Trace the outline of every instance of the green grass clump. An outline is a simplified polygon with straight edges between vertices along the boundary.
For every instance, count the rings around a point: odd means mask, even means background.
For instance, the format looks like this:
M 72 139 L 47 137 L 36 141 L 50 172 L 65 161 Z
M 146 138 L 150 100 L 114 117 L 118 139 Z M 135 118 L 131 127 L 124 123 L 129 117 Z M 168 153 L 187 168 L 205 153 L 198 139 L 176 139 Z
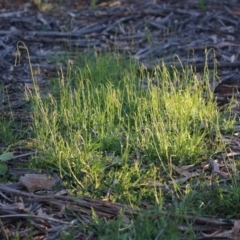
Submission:
M 172 162 L 176 165 L 198 163 L 218 151 L 223 150 L 224 146 L 221 142 L 221 122 L 227 123 L 229 127 L 223 131 L 227 131 L 232 127 L 233 121 L 224 117 L 218 110 L 209 86 L 208 72 L 206 72 L 200 80 L 190 69 L 183 69 L 179 71 L 175 69 L 157 68 L 154 79 L 149 77 L 142 81 L 137 73 L 138 65 L 118 55 L 97 54 L 78 59 L 80 67 L 69 65 L 68 73 L 53 82 L 54 89 L 43 99 L 37 89 L 32 95 L 34 106 L 34 130 L 38 143 L 38 147 L 43 153 L 34 163 L 41 167 L 52 168 L 60 172 L 61 176 L 65 178 L 72 187 L 76 187 L 79 194 L 86 193 L 96 197 L 104 197 L 110 189 L 112 201 L 130 202 L 135 204 L 144 199 L 156 200 L 154 189 L 139 189 L 139 185 L 149 180 L 157 180 L 164 183 Z
M 181 237 L 175 225 L 174 226 L 174 221 L 166 221 L 166 216 L 161 216 L 161 213 L 156 210 L 155 212 L 148 212 L 144 214 L 140 214 L 136 217 L 135 221 L 131 224 L 124 223 L 123 218 L 122 220 L 120 216 L 117 220 L 109 222 L 103 221 L 97 221 L 97 228 L 95 231 L 97 235 L 100 239 L 104 239 L 108 240 L 115 239 L 121 240 L 134 239 L 138 240 L 145 239 L 170 239 L 174 240 L 181 239 Z M 192 234 L 188 234 L 189 237 L 192 238 L 194 234 L 190 233 Z

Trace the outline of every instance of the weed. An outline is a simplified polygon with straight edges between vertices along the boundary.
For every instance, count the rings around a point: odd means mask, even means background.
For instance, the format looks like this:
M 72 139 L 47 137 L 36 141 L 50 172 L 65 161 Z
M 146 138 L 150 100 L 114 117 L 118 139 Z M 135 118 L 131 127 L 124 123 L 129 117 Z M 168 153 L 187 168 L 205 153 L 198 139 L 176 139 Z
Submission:
M 37 99 L 35 103 L 34 115 L 35 115 L 34 129 L 42 144 L 42 149 L 55 156 L 51 162 L 57 166 L 64 166 L 65 171 L 69 172 L 68 168 L 76 166 L 88 166 L 92 164 L 91 169 L 97 169 L 101 172 L 106 164 L 103 160 L 108 154 L 112 154 L 114 158 L 119 157 L 127 167 L 132 166 L 129 155 L 136 149 L 140 149 L 143 153 L 146 166 L 152 161 L 159 165 L 159 161 L 165 164 L 169 161 L 170 156 L 175 156 L 172 161 L 176 164 L 196 163 L 200 160 L 223 147 L 213 141 L 221 136 L 220 121 L 225 122 L 224 127 L 233 125 L 233 120 L 222 117 L 217 108 L 209 89 L 201 85 L 199 81 L 194 75 L 188 76 L 184 69 L 180 80 L 180 72 L 174 69 L 171 77 L 165 67 L 157 69 L 157 79 L 154 86 L 150 87 L 152 79 L 147 79 L 148 88 L 144 91 L 138 88 L 138 80 L 132 69 L 126 68 L 125 60 L 116 59 L 110 56 L 95 56 L 95 58 L 85 63 L 85 67 L 73 70 L 67 79 L 59 79 L 58 84 L 59 88 L 58 97 L 50 94 L 48 98 L 43 100 Z M 208 92 L 208 99 L 203 97 L 203 91 Z M 76 176 L 82 172 L 75 169 Z M 101 166 L 93 167 L 95 164 L 99 165 L 98 158 Z
M 206 11 L 206 1 L 204 0 L 199 0 L 199 6 L 201 10 L 202 11 Z
M 200 80 L 189 68 L 179 70 L 172 68 L 170 72 L 164 65 L 156 68 L 154 78 L 150 77 L 140 78 L 137 74 L 138 64 L 118 55 L 96 53 L 78 58 L 79 66 L 70 66 L 66 75 L 60 75 L 59 79 L 54 80 L 52 92 L 42 98 L 36 84 L 35 92 L 29 93 L 33 103 L 33 130 L 36 136 L 37 142 L 36 146 L 41 154 L 31 160 L 32 166 L 39 168 L 51 168 L 59 172 L 68 187 L 76 194 L 111 200 L 129 204 L 134 208 L 138 208 L 143 202 L 159 207 L 163 206 L 169 196 L 163 195 L 159 189 L 148 186 L 148 182 L 155 181 L 165 184 L 172 177 L 171 164 L 195 164 L 207 159 L 214 153 L 224 150 L 221 133 L 233 130 L 234 117 L 225 115 L 219 112 L 211 91 L 207 71 Z M 129 239 L 128 235 L 135 239 L 151 239 L 155 236 L 168 236 L 168 239 L 178 239 L 170 219 L 160 218 L 154 221 L 145 215 L 136 219 L 132 225 L 125 226 L 122 220 L 105 223 L 101 221 L 95 223 L 96 230 L 103 239 L 112 239 L 113 235 L 115 239 Z M 178 212 L 188 212 L 190 207 L 196 214 L 204 195 L 197 195 L 190 188 L 187 192 L 182 191 L 176 186 L 177 199 L 174 205 Z M 140 231 L 144 225 L 144 231 Z

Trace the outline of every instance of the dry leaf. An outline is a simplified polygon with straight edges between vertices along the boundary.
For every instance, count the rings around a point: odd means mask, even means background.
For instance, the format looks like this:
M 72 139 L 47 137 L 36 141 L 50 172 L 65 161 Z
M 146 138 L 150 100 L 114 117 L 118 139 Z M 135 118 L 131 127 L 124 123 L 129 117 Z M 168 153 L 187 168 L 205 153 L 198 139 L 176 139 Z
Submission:
M 209 163 L 214 173 L 216 173 L 221 176 L 225 178 L 228 178 L 228 174 L 224 172 L 219 169 L 219 165 L 216 160 L 215 160 L 211 158 L 209 159 Z
M 23 176 L 21 176 L 19 181 L 27 188 L 29 192 L 33 192 L 39 190 L 52 190 L 53 186 L 56 184 L 57 180 L 52 178 L 47 177 L 47 175 L 43 174 L 26 174 Z
M 179 183 L 183 183 L 187 181 L 191 178 L 199 176 L 199 173 L 195 172 L 192 173 L 185 170 L 184 167 L 178 167 L 173 164 L 172 165 L 172 169 L 178 173 L 179 174 L 184 176 L 185 177 L 181 177 L 177 179 L 174 179 L 174 181 L 169 181 L 169 184 Z
M 206 237 L 227 237 L 233 240 L 240 240 L 240 220 L 236 220 L 234 223 L 234 228 L 233 226 L 232 230 L 222 231 L 224 230 L 218 230 L 214 232 L 211 234 L 206 234 L 202 233 L 203 236 Z
M 234 226 L 231 234 L 231 238 L 235 240 L 239 240 L 240 238 L 240 220 L 236 220 L 234 223 Z

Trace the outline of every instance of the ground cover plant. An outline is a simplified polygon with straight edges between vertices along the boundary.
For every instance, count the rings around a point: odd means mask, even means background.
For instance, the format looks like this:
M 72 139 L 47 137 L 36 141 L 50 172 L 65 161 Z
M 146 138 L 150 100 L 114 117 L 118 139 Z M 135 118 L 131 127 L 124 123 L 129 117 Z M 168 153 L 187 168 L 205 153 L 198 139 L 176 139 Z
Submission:
M 169 239 L 181 239 L 176 227 L 183 219 L 173 219 L 169 216 L 158 214 L 166 210 L 170 213 L 219 216 L 219 207 L 223 216 L 234 216 L 234 211 L 229 202 L 233 200 L 237 202 L 239 198 L 236 186 L 222 188 L 216 184 L 214 190 L 208 186 L 206 182 L 200 178 L 195 179 L 182 189 L 177 179 L 173 166 L 182 166 L 188 164 L 198 164 L 221 151 L 225 151 L 225 144 L 221 141 L 223 133 L 233 131 L 234 117 L 230 115 L 219 111 L 210 87 L 210 73 L 206 67 L 204 73 L 200 78 L 189 67 L 178 70 L 173 68 L 168 69 L 163 65 L 156 67 L 154 76 L 148 76 L 140 65 L 118 54 L 94 53 L 94 54 L 79 56 L 73 65 L 69 60 L 68 70 L 66 74 L 59 73 L 59 78 L 52 80 L 50 90 L 42 96 L 36 84 L 34 90 L 27 93 L 33 104 L 33 131 L 35 135 L 35 146 L 38 150 L 38 156 L 33 158 L 30 163 L 32 167 L 40 169 L 52 169 L 58 173 L 71 194 L 79 196 L 87 196 L 113 202 L 118 202 L 129 205 L 136 210 L 146 206 L 146 212 L 137 216 L 132 223 L 124 221 L 121 217 L 110 222 L 101 220 L 94 216 L 95 221 L 87 226 L 80 226 L 85 232 L 90 230 L 102 239 L 144 239 L 159 239 L 165 237 Z M 189 221 L 189 229 L 184 237 L 188 239 L 195 236 L 194 232 Z M 220 200 L 226 192 L 226 197 L 224 202 Z M 209 201 L 215 205 L 214 209 L 209 206 Z M 162 188 L 172 190 L 166 194 Z
M 239 81 L 238 40 L 239 4 L 236 0 L 219 3 L 215 1 L 123 1 L 98 1 L 21 0 L 0 2 L 1 34 L 0 117 L 0 191 L 1 195 L 0 216 L 0 239 L 199 239 L 214 239 L 221 238 L 239 239 L 239 182 L 240 128 Z M 123 52 L 128 51 L 132 59 L 137 59 L 146 66 L 147 70 L 138 63 L 130 60 L 128 56 L 120 56 L 117 51 Z M 85 54 L 87 49 L 110 50 L 111 54 L 95 53 Z M 210 54 L 205 58 L 203 49 L 214 49 L 215 54 Z M 163 58 L 164 62 L 154 67 Z M 182 62 L 172 55 L 178 55 Z M 191 67 L 198 71 L 193 73 Z

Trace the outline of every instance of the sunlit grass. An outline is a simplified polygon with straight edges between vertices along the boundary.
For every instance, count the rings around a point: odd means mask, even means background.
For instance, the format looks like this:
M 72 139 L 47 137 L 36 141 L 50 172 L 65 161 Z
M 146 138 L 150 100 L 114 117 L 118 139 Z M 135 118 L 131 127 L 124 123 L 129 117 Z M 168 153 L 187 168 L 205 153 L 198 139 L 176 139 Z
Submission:
M 143 76 L 144 71 L 136 72 L 140 68 L 138 64 L 118 55 L 102 54 L 87 55 L 76 60 L 75 65 L 69 63 L 68 72 L 64 75 L 59 73 L 59 78 L 52 81 L 52 88 L 43 98 L 37 88 L 29 94 L 33 103 L 33 131 L 35 135 L 39 155 L 31 160 L 31 165 L 35 167 L 52 169 L 59 173 L 71 193 L 77 195 L 85 195 L 129 204 L 134 208 L 138 208 L 144 201 L 153 206 L 157 205 L 158 210 L 164 209 L 168 195 L 164 195 L 161 190 L 147 183 L 156 181 L 165 185 L 172 177 L 171 164 L 179 165 L 200 163 L 219 151 L 224 151 L 224 145 L 221 141 L 223 133 L 232 131 L 234 123 L 234 118 L 219 111 L 210 88 L 208 70 L 199 78 L 189 69 L 168 69 L 163 66 L 156 68 L 155 77 Z M 189 191 L 182 191 L 183 197 L 177 198 L 174 206 L 179 208 L 178 212 L 194 212 L 198 213 L 206 208 L 200 209 L 201 195 L 197 196 L 197 201 L 190 205 L 191 199 L 196 199 L 194 190 L 189 187 Z M 123 223 L 118 221 L 111 223 L 110 233 L 104 230 L 107 223 L 99 222 L 97 232 L 106 239 L 111 239 L 114 229 Z M 135 225 L 128 228 L 127 234 L 119 233 L 119 239 L 124 239 L 131 235 L 137 239 L 142 239 L 136 231 L 139 227 L 142 220 L 136 220 Z M 151 231 L 155 237 L 157 233 L 157 226 L 163 226 L 162 220 L 156 221 L 156 225 L 151 226 L 151 218 L 146 218 L 149 224 L 149 235 L 145 228 L 146 239 L 152 239 Z M 168 235 L 171 223 L 167 222 L 166 229 Z M 177 234 L 173 235 L 172 239 L 178 239 Z
M 55 83 L 58 87 L 58 94 L 50 92 L 47 98 L 43 99 L 35 92 L 32 96 L 35 101 L 34 108 L 34 128 L 40 148 L 46 155 L 36 163 L 57 169 L 63 177 L 66 176 L 73 180 L 84 192 L 90 189 L 93 194 L 97 188 L 104 195 L 104 189 L 118 185 L 122 185 L 126 188 L 132 187 L 147 176 L 154 168 L 158 168 L 158 174 L 152 177 L 162 178 L 161 172 L 164 165 L 167 169 L 170 160 L 176 164 L 185 164 L 196 163 L 208 158 L 212 154 L 223 149 L 223 144 L 217 140 L 221 138 L 221 129 L 219 122 L 225 120 L 231 129 L 232 123 L 226 119 L 222 119 L 207 83 L 207 76 L 199 80 L 193 73 L 189 74 L 189 70 L 182 69 L 181 73 L 173 69 L 171 75 L 166 68 L 158 69 L 154 81 L 146 77 L 145 82 L 149 87 L 142 88 L 142 83 L 136 73 L 137 64 L 133 63 L 118 56 L 100 55 L 84 61 L 84 66 L 78 68 L 69 66 L 69 72 L 66 77 L 61 76 Z M 137 152 L 142 156 L 136 159 Z M 207 94 L 207 98 L 203 96 L 203 91 Z

